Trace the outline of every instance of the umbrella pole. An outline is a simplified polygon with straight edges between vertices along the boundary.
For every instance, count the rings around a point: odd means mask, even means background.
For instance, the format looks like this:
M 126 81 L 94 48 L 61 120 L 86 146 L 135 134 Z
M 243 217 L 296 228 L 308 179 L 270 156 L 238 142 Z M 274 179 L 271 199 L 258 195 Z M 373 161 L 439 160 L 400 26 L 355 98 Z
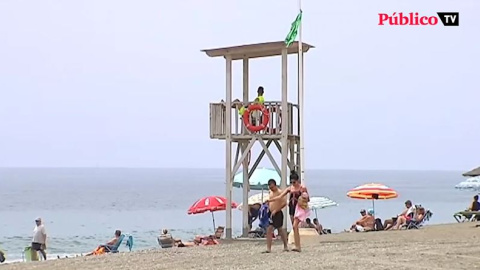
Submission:
M 211 212 L 212 216 L 213 225 L 214 233 L 216 231 L 215 220 L 214 214 L 215 213 Z
M 316 218 L 318 219 L 317 210 L 316 208 L 314 209 Z
M 375 202 L 374 204 L 375 200 L 376 199 L 372 199 L 372 202 L 374 214 L 373 216 L 375 216 L 376 212 L 375 211 Z

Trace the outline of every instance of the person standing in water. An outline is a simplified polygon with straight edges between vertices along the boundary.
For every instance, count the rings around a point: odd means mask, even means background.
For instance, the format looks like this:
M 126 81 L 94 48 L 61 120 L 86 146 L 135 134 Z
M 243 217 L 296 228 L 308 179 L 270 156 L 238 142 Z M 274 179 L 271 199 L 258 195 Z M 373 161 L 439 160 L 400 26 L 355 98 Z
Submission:
M 308 203 L 309 199 L 308 191 L 305 186 L 301 185 L 299 177 L 297 171 L 291 171 L 290 178 L 290 186 L 285 189 L 280 195 L 272 198 L 268 201 L 275 201 L 281 199 L 290 193 L 289 204 L 289 213 L 292 223 L 294 235 L 295 248 L 291 251 L 299 252 L 301 251 L 299 227 L 302 222 L 305 222 L 310 213 L 308 206 L 308 204 L 305 208 L 305 202 Z M 299 206 L 299 199 L 302 202 Z
M 42 220 L 40 217 L 36 219 L 35 220 L 36 225 L 33 232 L 33 236 L 31 248 L 35 251 L 39 251 L 44 259 L 45 260 L 47 259 L 45 249 L 46 251 L 46 244 L 47 236 L 45 228 L 43 224 L 42 225 Z
M 271 201 L 267 200 L 269 207 L 269 214 L 268 212 L 270 218 L 269 223 L 267 230 L 267 250 L 262 253 L 271 253 L 271 250 L 273 234 L 274 229 L 277 229 L 279 235 L 280 235 L 284 245 L 284 251 L 288 251 L 288 244 L 286 231 L 283 227 L 283 222 L 284 216 L 282 210 L 287 204 L 286 199 L 277 199 L 279 200 Z M 281 194 L 282 190 L 278 188 L 275 180 L 271 178 L 268 182 L 268 186 L 270 190 L 269 197 L 275 197 Z

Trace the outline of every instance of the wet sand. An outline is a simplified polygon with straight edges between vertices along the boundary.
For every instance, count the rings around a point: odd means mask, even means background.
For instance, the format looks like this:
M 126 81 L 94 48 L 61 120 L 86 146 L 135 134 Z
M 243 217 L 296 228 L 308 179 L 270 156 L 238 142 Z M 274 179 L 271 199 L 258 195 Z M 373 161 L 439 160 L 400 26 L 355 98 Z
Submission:
M 282 252 L 281 242 L 277 241 L 271 254 L 261 254 L 265 249 L 265 241 L 240 241 L 224 242 L 219 246 L 184 248 L 177 248 L 166 250 L 161 249 L 128 253 L 111 254 L 95 257 L 85 257 L 55 260 L 43 262 L 9 264 L 0 266 L 0 270 L 25 270 L 34 269 L 57 270 L 97 269 L 101 270 L 120 269 L 140 269 L 144 270 L 163 269 L 324 269 L 366 269 L 370 270 L 383 269 L 423 269 L 427 270 L 442 269 L 480 269 L 480 228 L 475 227 L 476 223 L 457 224 L 428 226 L 418 230 L 360 233 L 344 233 L 322 236 L 313 241 L 304 242 L 302 253 L 288 252 Z

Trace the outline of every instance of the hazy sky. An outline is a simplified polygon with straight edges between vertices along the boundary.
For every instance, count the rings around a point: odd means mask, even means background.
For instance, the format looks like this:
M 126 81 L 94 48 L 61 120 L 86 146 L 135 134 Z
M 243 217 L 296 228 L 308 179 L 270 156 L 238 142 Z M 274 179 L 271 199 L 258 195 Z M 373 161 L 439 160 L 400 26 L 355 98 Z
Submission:
M 0 166 L 213 167 L 224 167 L 224 141 L 209 140 L 209 103 L 225 98 L 224 59 L 208 58 L 200 49 L 260 42 L 283 40 L 297 12 L 297 0 L 239 0 L 125 1 L 121 0 L 39 1 L 0 0 Z M 332 1 L 304 0 L 304 40 L 318 47 L 306 54 L 305 89 L 306 167 L 328 169 L 468 169 L 480 165 L 480 86 L 480 37 L 479 0 L 438 0 L 418 1 L 408 0 Z M 413 12 L 431 16 L 440 11 L 460 11 L 460 27 L 428 26 L 378 26 L 378 13 Z M 281 97 L 281 66 L 278 58 L 251 61 L 251 96 L 259 84 L 265 86 L 267 100 Z M 295 59 L 291 56 L 289 87 L 291 101 L 296 101 Z M 241 97 L 241 62 L 234 63 L 234 96 Z

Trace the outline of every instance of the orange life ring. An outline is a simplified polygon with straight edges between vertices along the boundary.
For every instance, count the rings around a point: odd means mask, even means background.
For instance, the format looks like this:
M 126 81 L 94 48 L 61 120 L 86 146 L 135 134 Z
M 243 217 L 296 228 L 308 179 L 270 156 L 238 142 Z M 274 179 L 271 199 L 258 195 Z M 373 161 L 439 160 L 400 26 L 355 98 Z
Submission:
M 270 115 L 268 109 L 264 106 L 260 104 L 252 104 L 248 106 L 243 115 L 243 121 L 246 128 L 252 132 L 258 132 L 265 129 L 267 126 L 269 121 Z M 252 111 L 261 111 L 262 113 L 262 122 L 261 124 L 257 126 L 253 125 L 252 124 L 250 120 L 250 112 Z
M 269 134 L 277 134 L 277 129 L 278 127 L 278 132 L 280 132 L 282 128 L 281 129 L 282 123 L 282 111 L 278 106 L 274 106 L 273 108 L 272 106 L 272 112 L 277 112 L 277 108 L 278 109 L 277 122 L 277 127 L 273 127 L 271 130 L 269 127 L 267 127 L 266 132 Z

